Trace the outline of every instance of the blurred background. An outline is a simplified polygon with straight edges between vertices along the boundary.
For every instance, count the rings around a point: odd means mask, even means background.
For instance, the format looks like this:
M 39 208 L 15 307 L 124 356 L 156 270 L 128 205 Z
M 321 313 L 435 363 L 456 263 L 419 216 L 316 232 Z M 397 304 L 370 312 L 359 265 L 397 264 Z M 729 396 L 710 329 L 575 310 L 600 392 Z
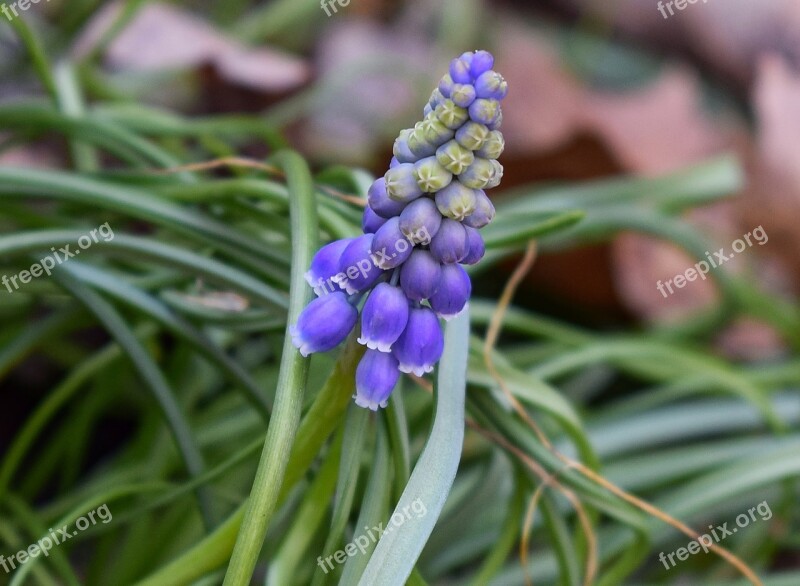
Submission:
M 498 205 L 540 196 L 556 202 L 567 185 L 569 207 L 603 206 L 605 194 L 625 191 L 629 201 L 652 199 L 715 252 L 759 228 L 769 240 L 752 245 L 717 270 L 748 286 L 731 295 L 717 277 L 694 281 L 665 297 L 657 287 L 705 258 L 677 242 L 623 222 L 605 230 L 603 207 L 582 235 L 546 241 L 513 300 L 517 307 L 597 334 L 659 335 L 700 350 L 703 358 L 758 374 L 768 397 L 796 384 L 800 267 L 800 4 L 795 0 L 711 0 L 684 5 L 644 0 L 352 0 L 345 6 L 334 0 L 189 2 L 52 0 L 31 5 L 13 18 L 0 14 L 0 167 L 69 172 L 74 166 L 75 146 L 66 130 L 70 117 L 93 116 L 147 137 L 158 129 L 160 146 L 187 164 L 230 155 L 262 160 L 280 145 L 299 150 L 314 171 L 344 167 L 377 176 L 386 170 L 397 131 L 412 125 L 453 55 L 479 48 L 490 49 L 511 90 L 504 104 L 504 181 L 492 195 Z M 110 341 L 106 331 L 90 320 L 78 320 L 81 327 L 27 346 L 23 337 L 54 316 L 38 290 L 26 296 L 0 294 L 0 339 L 8 344 L 0 352 L 0 451 L 6 452 L 26 422 L 75 364 Z M 45 427 L 23 462 L 39 462 L 36 473 L 11 481 L 30 506 L 41 506 L 76 489 L 82 479 L 142 440 L 140 414 L 107 397 L 116 384 L 114 372 L 104 370 L 85 390 L 106 390 L 106 399 L 73 411 L 90 428 L 73 450 L 52 451 L 49 437 L 65 437 L 57 426 Z M 785 478 L 782 521 L 761 536 L 766 550 L 748 540 L 738 553 L 769 571 L 795 571 L 785 584 L 800 584 L 797 524 L 797 481 Z M 640 380 L 601 363 L 582 371 L 586 380 L 571 379 L 565 394 L 587 418 L 644 393 Z M 0 238 L 24 227 L 54 227 L 62 217 L 82 217 L 78 203 L 56 208 L 36 200 L 23 214 L 19 200 L 0 200 Z M 653 449 L 691 447 L 702 454 L 705 440 L 759 436 L 762 447 L 777 445 L 759 420 L 738 426 L 695 430 L 695 436 L 653 440 Z M 735 573 L 699 561 L 686 578 L 660 572 L 654 557 L 643 563 L 649 569 L 617 583 L 699 584 L 734 583 Z M 437 558 L 427 549 L 422 572 L 433 583 L 461 584 L 484 550 L 479 547 Z M 517 242 L 475 277 L 476 296 L 496 300 L 521 257 Z M 48 97 L 48 67 L 58 88 L 63 80 L 80 98 L 57 92 L 67 118 L 56 120 L 30 108 Z M 115 158 L 100 156 L 88 173 L 119 183 L 140 184 Z M 531 366 L 540 358 L 518 334 L 503 339 L 514 363 Z M 189 361 L 168 335 L 152 353 L 176 372 Z M 654 497 L 713 469 L 714 462 L 703 462 L 653 489 Z M 800 413 L 796 395 L 787 394 L 776 407 L 795 430 Z M 257 344 L 236 355 L 255 367 L 275 356 Z M 514 555 L 496 584 L 524 583 Z M 44 56 L 35 54 L 17 26 L 22 20 L 36 35 Z M 130 234 L 156 235 L 141 217 L 124 224 Z M 195 279 L 181 293 L 203 296 L 205 284 Z M 126 567 L 125 579 L 142 576 L 144 567 Z M 658 384 L 685 384 L 678 371 Z M 546 572 L 540 583 L 571 583 Z M 356 182 L 337 186 L 360 197 Z M 711 389 L 696 392 L 702 399 L 717 395 Z M 758 491 L 741 502 L 763 501 Z M 212 177 L 237 176 L 221 168 Z M 641 459 L 658 458 L 655 451 L 638 454 Z M 138 107 L 148 107 L 148 118 L 137 116 Z M 183 131 L 187 120 L 203 128 Z M 800 451 L 785 460 L 796 466 Z M 609 449 L 609 459 L 627 451 Z M 630 488 L 651 489 L 634 480 Z

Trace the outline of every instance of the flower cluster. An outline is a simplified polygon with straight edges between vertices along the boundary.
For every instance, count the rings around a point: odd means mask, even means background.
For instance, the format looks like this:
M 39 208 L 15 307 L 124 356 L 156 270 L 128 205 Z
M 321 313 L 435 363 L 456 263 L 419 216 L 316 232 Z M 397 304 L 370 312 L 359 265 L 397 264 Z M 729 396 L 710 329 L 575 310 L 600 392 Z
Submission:
M 361 335 L 357 340 L 368 348 L 356 371 L 356 404 L 374 410 L 385 406 L 401 372 L 422 375 L 431 371 L 442 355 L 444 342 L 439 318 L 450 319 L 464 310 L 471 292 L 471 282 L 463 266 L 478 263 L 485 253 L 484 242 L 478 230 L 491 222 L 496 210 L 484 190 L 499 185 L 504 170 L 497 160 L 505 145 L 500 129 L 502 118 L 500 103 L 507 93 L 507 82 L 493 69 L 494 57 L 482 50 L 455 58 L 424 109 L 424 119 L 410 129 L 403 130 L 395 142 L 389 171 L 371 185 L 362 223 L 363 236 L 331 242 L 318 251 L 305 278 L 319 296 L 305 308 L 291 332 L 293 342 L 303 355 L 331 350 L 346 338 L 358 320 L 358 305 L 367 294 L 361 313 Z

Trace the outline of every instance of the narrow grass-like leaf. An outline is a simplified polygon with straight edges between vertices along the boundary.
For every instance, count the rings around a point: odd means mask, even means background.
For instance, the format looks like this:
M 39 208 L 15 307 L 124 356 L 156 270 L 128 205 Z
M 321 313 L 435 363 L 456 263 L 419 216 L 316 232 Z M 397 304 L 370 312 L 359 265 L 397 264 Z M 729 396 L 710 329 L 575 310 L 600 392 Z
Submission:
M 467 311 L 448 323 L 445 332 L 445 351 L 440 363 L 437 374 L 435 419 L 425 447 L 414 469 L 404 492 L 394 511 L 405 516 L 402 511 L 411 508 L 414 502 L 422 502 L 427 512 L 424 516 L 408 519 L 392 532 L 384 533 L 359 581 L 359 586 L 402 586 L 410 574 L 441 512 L 450 490 L 460 461 L 464 431 L 464 403 L 469 333 L 469 316 Z
M 256 474 L 250 498 L 247 503 L 244 518 L 224 581 L 225 586 L 246 586 L 250 582 L 272 514 L 277 504 L 292 447 L 300 420 L 303 393 L 307 378 L 309 361 L 303 358 L 293 345 L 288 329 L 295 322 L 310 297 L 310 292 L 304 277 L 317 246 L 318 227 L 312 180 L 307 164 L 299 155 L 286 151 L 279 154 L 277 161 L 285 170 L 293 196 L 290 200 L 292 235 L 292 262 L 289 313 L 275 403 L 261 459 Z

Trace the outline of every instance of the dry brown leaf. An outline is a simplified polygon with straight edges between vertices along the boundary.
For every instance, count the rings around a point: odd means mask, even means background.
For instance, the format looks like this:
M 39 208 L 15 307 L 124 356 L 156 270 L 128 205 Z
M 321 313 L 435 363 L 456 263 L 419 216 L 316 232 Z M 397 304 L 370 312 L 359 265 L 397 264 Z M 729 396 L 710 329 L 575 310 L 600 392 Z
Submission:
M 759 62 L 759 73 L 754 92 L 754 104 L 757 120 L 757 146 L 750 188 L 743 202 L 743 215 L 755 224 L 762 224 L 770 237 L 769 250 L 773 255 L 781 258 L 790 269 L 787 273 L 794 281 L 794 290 L 800 289 L 800 233 L 797 228 L 800 217 L 800 71 L 792 67 L 782 58 L 775 56 L 766 56 Z
M 728 140 L 723 132 L 714 126 L 702 108 L 702 90 L 696 77 L 683 68 L 668 68 L 653 82 L 641 88 L 617 93 L 594 91 L 582 85 L 565 71 L 552 47 L 536 37 L 531 30 L 517 24 L 508 24 L 498 42 L 498 60 L 512 90 L 504 103 L 504 130 L 510 154 L 519 155 L 519 151 L 536 152 L 556 149 L 581 133 L 591 133 L 603 142 L 626 170 L 643 174 L 655 175 L 675 170 L 725 150 Z
M 615 28 L 650 46 L 659 46 L 696 56 L 716 72 L 734 80 L 746 88 L 755 76 L 758 60 L 765 51 L 777 52 L 796 65 L 800 65 L 800 4 L 795 0 L 710 0 L 689 4 L 682 10 L 673 9 L 674 14 L 670 16 L 665 6 L 666 19 L 659 10 L 657 2 L 643 2 L 639 0 L 554 0 L 556 4 L 573 12 L 577 10 L 592 17 L 596 21 L 610 24 Z M 662 5 L 666 5 L 669 0 L 663 0 Z
M 701 107 L 701 88 L 696 78 L 685 69 L 672 68 L 665 71 L 651 84 L 638 90 L 622 94 L 588 94 L 583 110 L 586 126 L 593 129 L 606 143 L 625 168 L 640 174 L 653 176 L 667 173 L 698 162 L 726 150 L 727 141 L 719 127 L 715 127 Z
M 186 11 L 161 3 L 151 3 L 144 6 L 108 47 L 105 55 L 106 63 L 114 69 L 146 72 L 196 68 L 206 65 L 214 66 L 222 78 L 231 83 L 262 92 L 283 92 L 299 87 L 310 78 L 310 69 L 302 59 L 271 49 L 247 47 L 225 36 L 203 20 Z M 94 17 L 72 50 L 77 55 L 83 55 L 94 47 L 118 16 L 122 5 L 116 2 L 106 6 Z

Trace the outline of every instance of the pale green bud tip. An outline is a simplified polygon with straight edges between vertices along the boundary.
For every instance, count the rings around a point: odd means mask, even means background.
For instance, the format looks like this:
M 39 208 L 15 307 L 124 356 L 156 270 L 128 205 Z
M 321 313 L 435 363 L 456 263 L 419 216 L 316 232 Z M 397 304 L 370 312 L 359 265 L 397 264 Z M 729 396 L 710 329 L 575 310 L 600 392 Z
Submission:
M 501 132 L 497 130 L 494 130 L 489 133 L 488 137 L 480 149 L 477 150 L 475 154 L 486 159 L 498 159 L 501 155 L 505 147 L 504 138 Z
M 462 126 L 467 120 L 469 116 L 467 109 L 459 107 L 451 100 L 446 100 L 435 108 L 434 112 L 438 119 L 449 129 L 455 130 Z
M 436 147 L 425 139 L 424 127 L 423 123 L 419 123 L 409 137 L 407 142 L 409 149 L 417 159 L 424 158 L 432 155 L 436 152 Z
M 422 135 L 427 142 L 436 148 L 454 137 L 454 131 L 448 128 L 438 119 L 434 113 L 430 113 L 424 120 L 421 126 Z
M 476 192 L 472 189 L 467 187 L 456 180 L 451 182 L 448 186 L 436 193 L 435 200 L 437 208 L 441 214 L 456 221 L 460 221 L 472 214 L 475 209 L 476 203 Z
M 504 169 L 502 165 L 496 160 L 492 159 L 491 162 L 495 169 L 495 172 L 491 180 L 486 184 L 486 189 L 491 189 L 498 186 L 501 182 L 504 174 Z
M 384 176 L 387 196 L 393 201 L 406 203 L 412 201 L 422 195 L 422 190 L 420 189 L 414 176 L 414 165 L 409 163 L 403 163 L 389 170 Z
M 470 121 L 459 128 L 455 135 L 456 141 L 465 148 L 475 151 L 480 149 L 488 138 L 490 130 L 485 125 L 475 122 Z
M 417 162 L 414 167 L 414 175 L 418 185 L 423 192 L 432 193 L 444 188 L 452 182 L 453 174 L 446 169 L 437 161 L 436 157 L 431 156 Z
M 459 181 L 466 186 L 475 189 L 481 189 L 485 188 L 495 175 L 496 171 L 490 160 L 478 157 L 476 157 L 473 163 L 461 174 L 459 174 Z
M 437 151 L 436 156 L 439 163 L 447 170 L 457 175 L 461 173 L 474 162 L 474 155 L 472 151 L 462 146 L 456 140 L 451 140 L 440 147 Z

